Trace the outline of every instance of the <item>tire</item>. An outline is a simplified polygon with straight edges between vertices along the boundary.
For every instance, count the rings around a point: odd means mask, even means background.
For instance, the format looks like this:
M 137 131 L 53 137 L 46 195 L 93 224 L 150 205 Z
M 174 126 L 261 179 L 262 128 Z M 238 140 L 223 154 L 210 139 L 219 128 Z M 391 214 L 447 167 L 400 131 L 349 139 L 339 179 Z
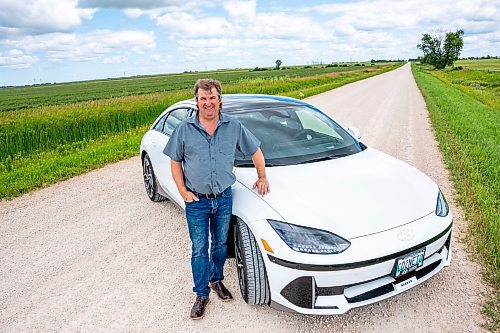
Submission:
M 270 304 L 270 293 L 268 280 L 264 262 L 260 250 L 252 233 L 248 227 L 241 219 L 237 218 L 234 228 L 234 239 L 236 263 L 241 294 L 246 303 L 250 305 Z
M 153 168 L 152 164 L 148 155 L 146 153 L 143 159 L 143 171 L 144 183 L 147 195 L 152 201 L 156 202 L 165 201 L 166 197 L 162 196 L 158 191 L 158 184 Z

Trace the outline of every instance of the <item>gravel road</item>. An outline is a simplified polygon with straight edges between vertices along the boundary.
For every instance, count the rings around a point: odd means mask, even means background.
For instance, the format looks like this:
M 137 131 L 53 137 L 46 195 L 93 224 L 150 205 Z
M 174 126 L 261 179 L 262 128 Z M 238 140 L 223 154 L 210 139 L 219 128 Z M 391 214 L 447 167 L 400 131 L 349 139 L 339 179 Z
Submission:
M 463 214 L 455 202 L 453 189 L 429 124 L 425 104 L 413 79 L 409 64 L 396 70 L 312 97 L 307 100 L 329 113 L 342 124 L 356 126 L 362 131 L 364 143 L 408 162 L 434 179 L 444 192 L 455 214 L 452 265 L 427 282 L 389 300 L 353 310 L 338 316 L 312 316 L 282 312 L 263 306 L 253 307 L 245 304 L 239 294 L 234 259 L 229 260 L 226 266 L 226 283 L 236 296 L 235 302 L 223 303 L 213 295 L 205 319 L 194 322 L 187 316 L 193 301 L 190 265 L 190 244 L 183 212 L 170 202 L 152 203 L 145 194 L 139 157 L 135 157 L 74 178 L 9 201 L 0 201 L 0 332 L 200 332 L 204 331 L 233 332 L 481 332 L 480 295 L 485 288 L 480 279 L 480 267 L 469 259 L 461 242 L 466 225 Z

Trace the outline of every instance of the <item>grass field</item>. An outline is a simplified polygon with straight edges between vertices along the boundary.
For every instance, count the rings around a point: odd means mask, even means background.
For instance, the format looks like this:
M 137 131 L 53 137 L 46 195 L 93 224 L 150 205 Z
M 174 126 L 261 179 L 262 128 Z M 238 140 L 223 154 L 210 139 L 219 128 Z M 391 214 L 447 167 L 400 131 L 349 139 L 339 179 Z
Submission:
M 58 181 L 120 159 L 137 154 L 139 148 L 138 133 L 144 133 L 158 115 L 167 107 L 177 101 L 192 97 L 192 87 L 196 78 L 189 74 L 178 75 L 180 82 L 189 81 L 189 87 L 170 91 L 102 99 L 66 104 L 58 104 L 61 100 L 53 105 L 0 112 L 0 198 L 11 198 L 36 188 L 43 187 Z M 339 67 L 343 70 L 308 76 L 270 76 L 269 73 L 280 73 L 284 71 L 259 71 L 250 73 L 266 73 L 260 76 L 240 77 L 237 82 L 223 84 L 223 93 L 259 93 L 284 95 L 302 98 L 387 71 L 402 65 L 402 62 L 373 68 L 365 66 Z M 133 142 L 133 144 L 123 146 L 114 153 L 104 147 L 119 146 L 119 141 Z M 69 84 L 68 91 L 74 93 L 73 84 Z M 300 73 L 311 68 L 296 69 Z M 317 69 L 330 71 L 331 67 Z M 102 90 L 112 89 L 105 85 Z M 213 75 L 205 72 L 204 77 Z M 95 153 L 104 149 L 105 153 Z
M 459 60 L 454 63 L 454 66 L 463 66 L 464 68 L 477 70 L 490 71 L 500 71 L 500 59 L 480 59 L 476 60 Z
M 500 109 L 500 59 L 490 59 L 486 60 L 464 60 L 456 62 L 454 66 L 461 66 L 464 70 L 457 70 L 431 71 L 432 75 L 440 79 L 446 83 L 460 90 L 481 102 L 496 109 Z
M 434 129 L 453 181 L 459 203 L 463 207 L 466 219 L 470 221 L 467 238 L 472 253 L 476 255 L 482 264 L 485 279 L 494 288 L 495 294 L 487 295 L 487 301 L 482 308 L 491 321 L 488 328 L 493 331 L 500 329 L 500 298 L 499 294 L 500 284 L 500 216 L 499 212 L 500 202 L 500 109 L 498 105 L 498 78 L 495 83 L 491 78 L 492 72 L 484 68 L 478 70 L 475 61 L 469 69 L 469 62 L 462 62 L 463 71 L 427 71 L 413 65 L 414 75 L 425 99 Z M 467 89 L 452 80 L 459 79 L 464 81 L 471 80 L 485 83 L 476 85 L 466 85 Z M 498 59 L 495 66 L 500 64 Z M 492 98 L 497 100 L 492 102 Z
M 60 84 L 51 84 L 22 87 L 0 88 L 0 112 L 36 108 L 41 106 L 58 105 L 127 96 L 140 95 L 154 93 L 170 92 L 192 88 L 193 84 L 197 79 L 209 76 L 219 80 L 223 85 L 235 84 L 249 80 L 260 79 L 266 80 L 276 78 L 287 78 L 291 79 L 302 78 L 331 73 L 340 73 L 354 70 L 367 69 L 378 69 L 387 67 L 387 63 L 368 63 L 361 66 L 348 65 L 337 67 L 316 66 L 287 68 L 279 70 L 270 69 L 259 71 L 255 71 L 247 69 L 227 70 L 149 76 L 89 81 Z

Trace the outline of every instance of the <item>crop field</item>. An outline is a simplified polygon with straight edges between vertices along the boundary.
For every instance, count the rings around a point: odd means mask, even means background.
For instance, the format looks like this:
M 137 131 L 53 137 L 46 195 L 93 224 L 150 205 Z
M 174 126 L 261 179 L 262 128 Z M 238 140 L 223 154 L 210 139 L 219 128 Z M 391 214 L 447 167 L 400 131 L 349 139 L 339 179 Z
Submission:
M 436 77 L 469 95 L 487 105 L 497 109 L 500 109 L 500 59 L 490 59 L 486 60 L 464 60 L 456 62 L 454 66 L 463 66 L 462 70 L 431 71 L 430 73 Z
M 10 94 L 11 101 L 20 100 L 23 93 L 29 101 L 29 90 L 40 100 L 46 98 L 43 106 L 17 107 L 0 113 L 0 199 L 12 197 L 98 167 L 110 162 L 137 154 L 141 136 L 161 112 L 176 101 L 192 97 L 192 86 L 198 77 L 217 77 L 223 81 L 223 93 L 258 93 L 284 95 L 303 98 L 352 82 L 391 70 L 402 65 L 402 63 L 387 63 L 368 66 L 302 68 L 246 72 L 236 71 L 219 76 L 220 72 L 208 73 L 190 73 L 167 76 L 72 83 L 68 84 L 19 88 L 22 93 L 15 94 L 17 88 L 1 88 L 0 94 Z M 88 94 L 84 102 L 74 102 L 85 85 L 91 85 L 95 95 Z M 168 79 L 172 86 L 166 85 L 161 90 L 153 84 Z M 44 95 L 37 88 L 56 89 Z M 159 90 L 145 94 L 145 87 Z M 124 96 L 126 90 L 130 95 Z M 112 95 L 120 97 L 107 98 Z M 68 100 L 73 102 L 63 104 Z
M 470 69 L 488 71 L 500 71 L 500 59 L 479 59 L 477 60 L 460 60 L 456 61 L 454 65 L 457 66 L 461 66 L 465 68 Z
M 487 301 L 483 306 L 483 311 L 491 320 L 489 328 L 493 331 L 500 329 L 500 252 L 500 240 L 500 132 L 499 81 L 499 72 L 485 67 L 478 68 L 476 61 L 471 61 L 472 66 L 467 62 L 461 62 L 462 70 L 427 71 L 413 64 L 413 73 L 425 99 L 431 120 L 457 192 L 457 198 L 465 213 L 465 217 L 470 221 L 467 236 L 471 250 L 481 261 L 485 278 L 495 290 L 492 294 L 486 295 Z M 494 68 L 498 68 L 500 60 L 489 64 Z
M 0 89 L 0 112 L 33 108 L 41 106 L 57 105 L 127 96 L 148 94 L 159 92 L 171 92 L 185 89 L 190 90 L 197 79 L 209 76 L 219 80 L 224 85 L 237 83 L 255 79 L 268 80 L 275 78 L 285 78 L 294 79 L 332 73 L 340 73 L 359 69 L 375 70 L 387 67 L 387 63 L 369 63 L 356 65 L 329 67 L 323 66 L 289 67 L 279 70 L 274 70 L 266 68 L 257 71 L 246 69 L 213 71 L 209 72 L 198 72 L 149 76 L 77 82 L 60 84 L 51 84 L 20 87 L 4 88 Z

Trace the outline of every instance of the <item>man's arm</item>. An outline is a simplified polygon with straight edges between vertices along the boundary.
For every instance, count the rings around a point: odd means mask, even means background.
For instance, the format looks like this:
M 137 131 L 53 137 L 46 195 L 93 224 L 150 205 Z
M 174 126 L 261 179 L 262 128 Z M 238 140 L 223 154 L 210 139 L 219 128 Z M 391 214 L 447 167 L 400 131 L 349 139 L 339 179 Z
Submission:
M 252 160 L 255 167 L 257 171 L 258 179 L 253 185 L 252 189 L 257 189 L 259 194 L 263 196 L 270 192 L 270 189 L 268 181 L 266 177 L 265 164 L 265 160 L 262 152 L 259 147 L 252 156 Z
M 177 161 L 171 160 L 171 171 L 172 177 L 174 181 L 181 196 L 185 202 L 199 201 L 199 200 L 192 192 L 188 191 L 185 185 L 184 179 L 184 175 L 182 167 L 182 163 Z

